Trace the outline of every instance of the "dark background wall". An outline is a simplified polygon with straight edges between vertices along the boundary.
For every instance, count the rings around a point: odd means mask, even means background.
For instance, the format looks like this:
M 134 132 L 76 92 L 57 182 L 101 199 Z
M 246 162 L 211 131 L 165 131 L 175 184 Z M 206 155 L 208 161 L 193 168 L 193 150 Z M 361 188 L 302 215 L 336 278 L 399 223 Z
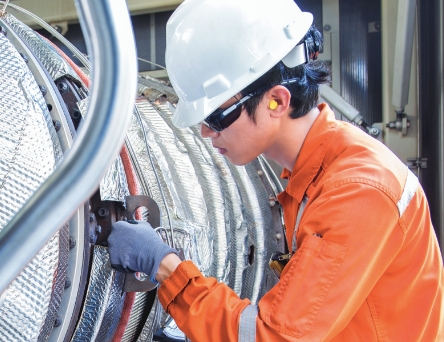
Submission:
M 364 0 L 339 0 L 340 26 L 340 44 L 341 66 L 341 95 L 351 104 L 360 111 L 366 122 L 371 124 L 377 122 L 382 122 L 382 74 L 381 31 L 369 29 L 369 25 L 371 26 L 381 21 L 380 1 Z

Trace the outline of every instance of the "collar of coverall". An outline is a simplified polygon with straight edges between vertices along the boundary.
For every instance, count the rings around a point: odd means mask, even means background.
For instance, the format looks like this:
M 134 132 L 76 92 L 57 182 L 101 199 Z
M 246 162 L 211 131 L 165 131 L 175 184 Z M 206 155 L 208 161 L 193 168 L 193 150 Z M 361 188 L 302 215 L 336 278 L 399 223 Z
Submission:
M 318 173 L 324 159 L 325 154 L 331 140 L 339 128 L 339 124 L 335 119 L 334 113 L 327 104 L 323 103 L 318 106 L 320 113 L 310 129 L 305 139 L 296 162 L 292 171 L 284 169 L 281 175 L 282 178 L 290 180 L 284 192 L 295 198 L 300 203 L 307 189 Z

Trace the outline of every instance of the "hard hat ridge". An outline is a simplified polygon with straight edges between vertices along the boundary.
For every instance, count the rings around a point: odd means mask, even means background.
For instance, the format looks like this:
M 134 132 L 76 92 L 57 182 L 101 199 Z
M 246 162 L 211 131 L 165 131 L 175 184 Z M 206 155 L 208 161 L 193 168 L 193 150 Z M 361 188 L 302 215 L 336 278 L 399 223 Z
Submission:
M 301 55 L 305 50 L 296 47 L 311 26 L 313 18 L 310 13 L 302 12 L 292 0 L 185 0 L 172 15 L 167 25 L 167 38 L 166 65 L 171 82 L 179 97 L 179 102 L 172 120 L 177 127 L 185 127 L 197 124 L 222 104 L 268 71 L 281 60 L 290 65 L 298 65 L 306 61 L 305 57 L 301 63 Z

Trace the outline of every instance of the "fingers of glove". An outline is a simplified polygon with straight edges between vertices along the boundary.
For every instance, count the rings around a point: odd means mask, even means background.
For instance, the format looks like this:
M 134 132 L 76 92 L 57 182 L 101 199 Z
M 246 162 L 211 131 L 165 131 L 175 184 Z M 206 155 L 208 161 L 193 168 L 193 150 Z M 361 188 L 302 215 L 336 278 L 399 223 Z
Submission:
M 108 239 L 108 249 L 111 264 L 115 266 L 120 266 L 122 270 L 115 267 L 118 271 L 122 271 L 128 273 L 124 270 L 140 271 L 140 255 L 145 253 L 144 249 L 147 249 L 147 244 L 152 240 L 157 238 L 157 235 L 149 223 L 145 222 L 137 222 L 137 224 L 124 221 L 118 221 L 112 225 L 111 233 Z
M 160 239 L 155 231 L 149 223 L 145 222 L 132 221 L 138 223 L 136 224 L 130 223 L 126 221 L 118 221 L 112 225 L 111 235 L 108 238 L 108 246 L 117 246 L 122 248 L 127 246 L 130 247 L 136 242 L 141 241 L 149 241 L 154 239 Z
M 156 232 L 149 223 L 138 221 L 133 222 L 119 221 L 112 225 L 112 230 L 108 240 L 108 249 L 110 256 L 110 261 L 114 268 L 123 272 L 135 270 L 143 272 L 149 276 L 151 280 L 155 279 L 161 260 L 167 255 L 171 253 L 177 254 L 177 251 L 171 248 L 163 242 Z

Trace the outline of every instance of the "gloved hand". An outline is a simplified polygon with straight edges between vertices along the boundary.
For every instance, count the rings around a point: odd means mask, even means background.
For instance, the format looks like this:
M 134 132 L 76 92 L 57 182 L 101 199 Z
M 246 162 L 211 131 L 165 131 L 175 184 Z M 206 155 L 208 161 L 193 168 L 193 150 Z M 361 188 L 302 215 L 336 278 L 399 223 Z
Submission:
M 160 264 L 164 257 L 171 253 L 178 254 L 178 252 L 164 243 L 149 223 L 138 221 L 131 220 L 127 221 L 119 221 L 113 224 L 110 236 L 108 238 L 108 249 L 110 256 L 111 266 L 118 271 L 126 273 L 133 273 L 139 271 L 145 273 L 153 283 L 157 283 L 155 278 Z

